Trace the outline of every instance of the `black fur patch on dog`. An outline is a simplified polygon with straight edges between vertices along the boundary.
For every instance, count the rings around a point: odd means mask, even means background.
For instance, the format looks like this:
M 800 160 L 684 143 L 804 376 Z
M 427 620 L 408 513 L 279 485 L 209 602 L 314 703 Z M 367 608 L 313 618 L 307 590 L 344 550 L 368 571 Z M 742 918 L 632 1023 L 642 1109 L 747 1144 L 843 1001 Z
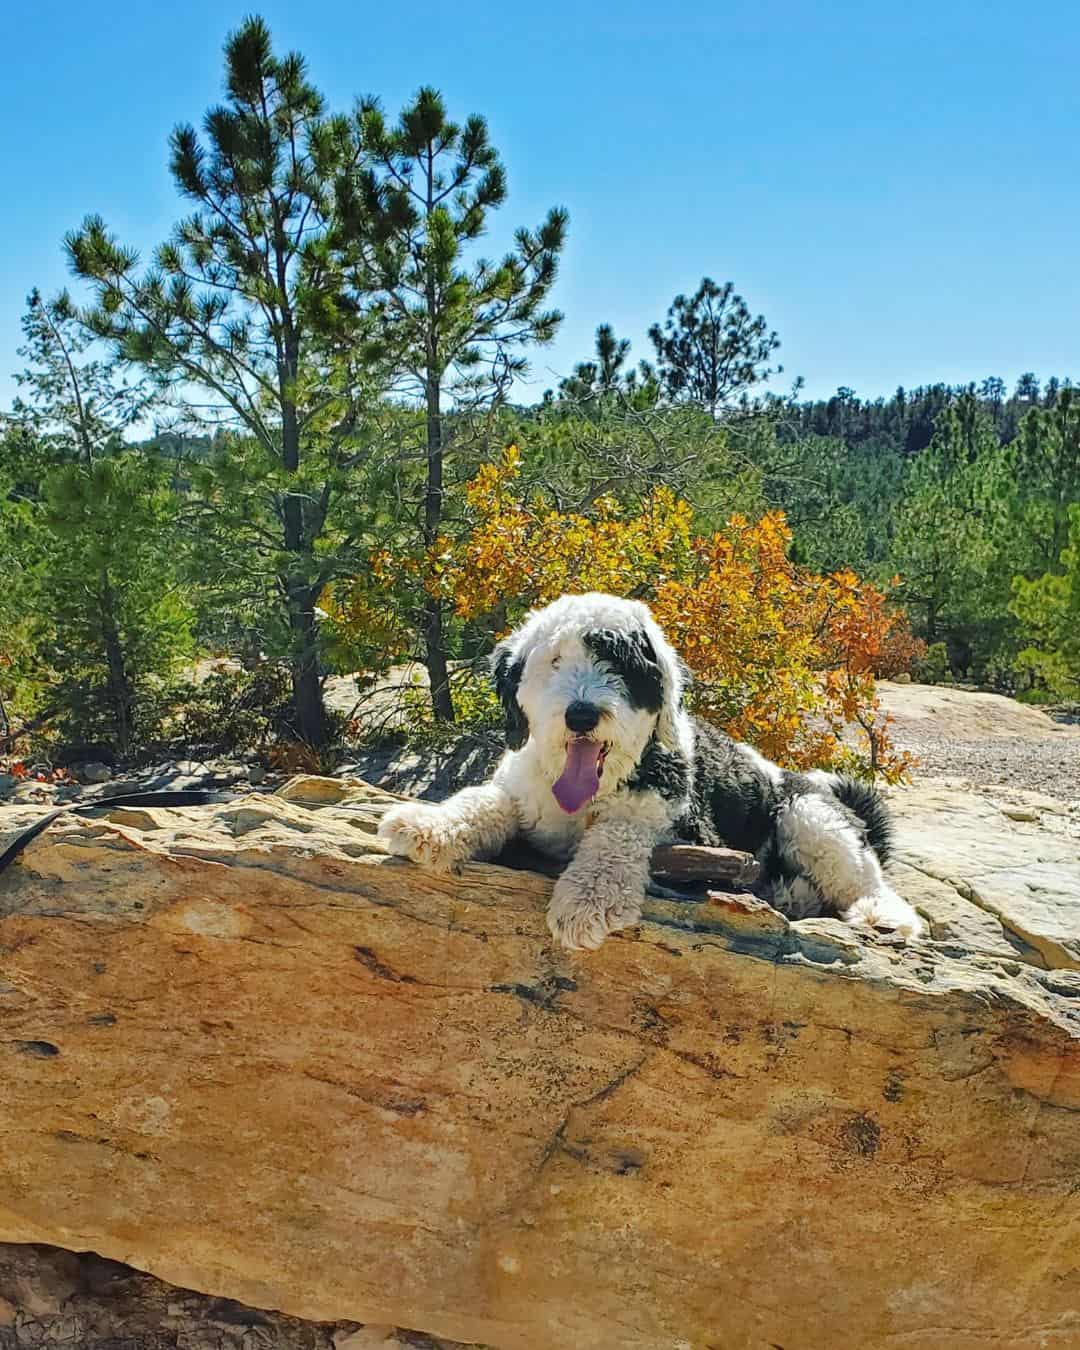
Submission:
M 643 628 L 628 631 L 608 630 L 595 630 L 584 635 L 584 643 L 595 656 L 621 678 L 626 688 L 628 699 L 632 707 L 655 712 L 660 709 L 663 699 L 663 683 L 662 674 L 653 645 Z
M 513 660 L 507 648 L 501 647 L 496 650 L 492 667 L 495 689 L 504 709 L 506 721 L 506 743 L 510 750 L 519 750 L 525 745 L 529 735 L 528 720 L 517 699 L 517 694 L 524 668 L 524 658 Z
M 710 724 L 694 718 L 695 748 L 690 808 L 676 826 L 680 840 L 711 846 L 725 846 L 756 853 L 771 836 L 776 795 L 772 782 L 754 761 L 743 754 L 735 742 Z
M 686 798 L 690 784 L 690 766 L 681 754 L 664 749 L 654 736 L 648 743 L 633 774 L 627 781 L 627 788 L 632 791 L 654 791 L 665 800 L 673 802 Z

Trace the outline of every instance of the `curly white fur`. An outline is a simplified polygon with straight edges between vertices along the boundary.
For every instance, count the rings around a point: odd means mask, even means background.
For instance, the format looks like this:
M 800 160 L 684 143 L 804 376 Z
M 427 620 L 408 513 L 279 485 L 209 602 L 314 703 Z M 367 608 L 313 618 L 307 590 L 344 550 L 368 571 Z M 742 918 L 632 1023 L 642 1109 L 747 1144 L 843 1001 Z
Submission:
M 694 727 L 682 707 L 683 669 L 645 604 L 604 595 L 567 596 L 531 614 L 502 647 L 503 660 L 516 670 L 516 710 L 528 725 L 522 748 L 506 752 L 489 784 L 465 789 L 442 804 L 408 803 L 388 812 L 379 830 L 390 851 L 438 870 L 457 868 L 468 858 L 495 856 L 515 834 L 569 865 L 555 884 L 548 915 L 549 927 L 560 944 L 573 949 L 595 949 L 607 934 L 639 921 L 652 850 L 685 812 L 688 800 L 631 784 L 651 741 L 693 765 Z M 887 886 L 876 858 L 829 796 L 834 778 L 824 773 L 812 776 L 816 791 L 788 801 L 779 812 L 776 837 L 784 856 L 801 874 L 785 890 L 788 912 L 812 912 L 812 900 L 827 896 L 853 925 L 889 927 L 912 937 L 923 928 L 914 910 Z M 573 735 L 567 728 L 567 709 L 577 701 L 598 709 L 599 722 L 586 738 L 603 743 L 605 755 L 595 793 L 582 810 L 566 811 L 552 792 L 564 769 Z M 654 707 L 634 697 L 625 678 L 585 639 L 596 632 L 646 635 L 661 693 Z M 775 789 L 783 772 L 748 746 L 738 747 Z
M 851 822 L 827 795 L 804 794 L 785 802 L 776 815 L 776 834 L 782 855 L 802 874 L 786 885 L 796 913 L 808 911 L 812 895 L 807 880 L 841 912 L 846 922 L 864 929 L 887 928 L 910 940 L 922 934 L 925 926 L 912 906 L 893 891 L 884 878 L 880 862 L 872 850 L 866 846 Z
M 379 833 L 391 852 L 440 871 L 454 870 L 470 858 L 494 857 L 518 830 L 519 816 L 515 799 L 501 787 L 494 784 L 466 788 L 443 804 L 410 803 L 389 811 L 380 824 Z

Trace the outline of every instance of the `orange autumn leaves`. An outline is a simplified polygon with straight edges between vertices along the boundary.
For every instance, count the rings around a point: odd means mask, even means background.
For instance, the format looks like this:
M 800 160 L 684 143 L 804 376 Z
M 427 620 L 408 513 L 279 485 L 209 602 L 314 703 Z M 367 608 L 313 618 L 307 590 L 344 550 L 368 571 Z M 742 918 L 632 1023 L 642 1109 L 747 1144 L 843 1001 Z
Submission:
M 513 616 L 568 592 L 599 591 L 618 595 L 646 597 L 676 571 L 684 571 L 693 548 L 692 509 L 666 489 L 658 489 L 637 513 L 625 513 L 611 496 L 595 499 L 588 515 L 533 506 L 515 489 L 520 465 L 517 447 L 509 447 L 498 465 L 484 465 L 465 491 L 475 524 L 472 531 L 455 552 L 456 562 L 448 594 L 459 617 L 471 619 L 496 610 L 512 596 Z
M 511 446 L 498 463 L 483 466 L 465 490 L 472 528 L 458 541 L 443 538 L 424 560 L 373 559 L 375 576 L 411 570 L 430 592 L 443 596 L 461 620 L 480 621 L 496 615 L 499 628 L 510 628 L 526 610 L 569 592 L 600 591 L 645 599 L 695 677 L 690 697 L 695 711 L 789 767 L 872 768 L 892 781 L 904 774 L 909 758 L 894 751 L 874 690 L 874 668 L 901 616 L 886 607 L 885 593 L 848 572 L 821 577 L 790 561 L 791 533 L 781 512 L 768 513 L 756 522 L 734 515 L 723 529 L 707 537 L 695 534 L 692 508 L 666 488 L 657 488 L 642 506 L 628 511 L 612 498 L 601 497 L 585 512 L 556 510 L 546 499 L 533 500 L 521 489 L 519 452 Z

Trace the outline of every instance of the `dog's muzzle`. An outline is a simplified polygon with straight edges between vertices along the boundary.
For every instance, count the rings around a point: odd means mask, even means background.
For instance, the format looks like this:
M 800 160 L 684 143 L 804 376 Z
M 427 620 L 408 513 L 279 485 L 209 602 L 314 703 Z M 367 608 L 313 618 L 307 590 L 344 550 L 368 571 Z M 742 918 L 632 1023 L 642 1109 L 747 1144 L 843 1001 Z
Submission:
M 575 700 L 568 705 L 565 714 L 565 721 L 568 729 L 578 735 L 583 735 L 595 729 L 599 722 L 601 715 L 601 709 L 594 704 L 581 700 Z

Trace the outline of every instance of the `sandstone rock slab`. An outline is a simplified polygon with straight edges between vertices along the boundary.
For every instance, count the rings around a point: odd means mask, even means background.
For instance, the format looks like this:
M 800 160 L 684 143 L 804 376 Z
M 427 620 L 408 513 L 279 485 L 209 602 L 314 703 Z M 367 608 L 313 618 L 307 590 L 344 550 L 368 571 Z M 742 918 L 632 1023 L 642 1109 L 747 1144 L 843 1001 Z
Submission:
M 938 938 L 955 937 L 979 949 L 1002 953 L 1007 945 L 1018 959 L 1046 968 L 1080 970 L 1080 817 L 1064 803 L 1037 793 L 989 789 L 960 791 L 947 782 L 930 780 L 893 792 L 890 802 L 898 823 L 897 872 L 907 877 L 912 899 L 932 921 Z
M 355 782 L 343 790 L 293 786 L 271 799 L 156 812 L 151 819 L 58 820 L 0 880 L 0 1241 L 49 1243 L 122 1261 L 185 1287 L 306 1318 L 415 1329 L 507 1350 L 689 1350 L 905 1346 L 906 1350 L 1067 1347 L 1080 1341 L 1080 975 L 950 937 L 911 948 L 861 938 L 834 919 L 789 924 L 771 910 L 731 899 L 649 903 L 642 926 L 580 956 L 552 948 L 543 915 L 551 882 L 529 873 L 473 864 L 459 877 L 437 877 L 384 854 L 372 831 L 392 797 Z M 899 801 L 901 856 L 918 870 L 931 806 Z M 1027 861 L 1070 866 L 1054 835 L 998 817 L 1031 837 Z M 985 859 L 965 851 L 959 825 L 937 870 L 960 881 Z M 1010 850 L 991 860 L 999 878 L 1016 862 Z

